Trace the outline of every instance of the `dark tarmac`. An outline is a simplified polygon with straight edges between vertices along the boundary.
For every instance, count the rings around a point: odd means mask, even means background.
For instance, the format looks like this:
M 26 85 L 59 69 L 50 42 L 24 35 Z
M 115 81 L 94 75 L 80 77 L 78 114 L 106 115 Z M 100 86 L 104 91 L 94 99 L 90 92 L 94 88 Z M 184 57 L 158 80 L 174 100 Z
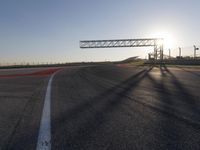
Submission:
M 200 150 L 200 67 L 191 68 L 183 67 L 149 66 L 104 65 L 97 66 L 67 67 L 56 73 L 53 79 L 51 95 L 51 149 L 56 150 L 122 150 L 180 150 Z M 48 76 L 24 76 L 8 78 L 0 78 L 0 149 L 21 149 L 36 149 L 45 95 L 48 82 L 50 75 Z

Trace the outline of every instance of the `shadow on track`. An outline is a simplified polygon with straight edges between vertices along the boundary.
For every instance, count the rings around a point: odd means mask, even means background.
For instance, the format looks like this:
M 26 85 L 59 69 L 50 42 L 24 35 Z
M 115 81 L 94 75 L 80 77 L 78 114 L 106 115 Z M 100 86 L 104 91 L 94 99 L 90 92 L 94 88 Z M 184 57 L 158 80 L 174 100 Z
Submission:
M 171 81 L 176 89 L 177 89 L 176 95 L 178 100 L 180 100 L 185 101 L 188 105 L 192 107 L 191 111 L 192 110 L 199 110 L 195 107 L 197 107 L 197 103 L 199 99 L 199 97 L 197 97 L 193 96 L 189 90 L 184 86 L 172 72 L 164 65 L 165 66 L 161 66 L 162 69 L 163 67 L 164 71 L 166 71 L 171 77 Z
M 154 79 L 151 75 L 148 74 L 147 79 L 149 79 L 152 84 L 152 86 L 157 90 L 155 90 L 158 96 L 159 103 L 160 105 L 154 108 L 158 108 L 163 115 L 157 117 L 157 123 L 153 126 L 158 126 L 154 132 L 155 132 L 156 139 L 159 139 L 159 143 L 162 143 L 161 147 L 159 148 L 164 149 L 176 149 L 174 146 L 179 142 L 181 138 L 180 133 L 181 132 L 179 127 L 177 127 L 176 122 L 172 121 L 171 121 L 170 117 L 175 113 L 174 111 L 176 110 L 170 109 L 170 110 L 166 107 L 166 103 L 169 106 L 174 106 L 175 105 L 173 100 L 171 99 L 170 92 L 165 82 L 168 82 L 168 72 L 166 72 L 166 68 L 162 66 L 160 66 L 161 79 L 159 80 Z M 164 117 L 162 116 L 165 115 Z M 163 136 L 164 134 L 164 138 Z M 173 137 L 173 141 L 172 139 Z
M 200 77 L 200 74 L 197 73 L 192 71 L 187 70 L 182 67 L 176 66 L 178 68 L 184 71 L 194 75 L 198 77 Z
M 124 103 L 129 102 L 127 97 L 130 93 L 134 93 L 134 91 L 139 85 L 143 79 L 149 79 L 151 85 L 149 88 L 153 87 L 157 90 L 153 91 L 158 95 L 158 100 L 162 101 L 158 110 L 155 105 L 155 107 L 149 106 L 155 110 L 160 111 L 160 108 L 165 109 L 157 119 L 155 126 L 160 128 L 160 131 L 151 131 L 159 134 L 155 134 L 157 142 L 163 144 L 161 148 L 168 149 L 175 149 L 177 143 L 179 144 L 183 141 L 182 138 L 183 129 L 178 126 L 171 117 L 178 118 L 172 114 L 177 110 L 172 109 L 170 113 L 164 113 L 168 111 L 164 104 L 167 104 L 172 106 L 177 107 L 174 100 L 171 96 L 171 92 L 170 87 L 165 83 L 168 82 L 172 83 L 174 89 L 176 89 L 175 96 L 177 97 L 177 101 L 182 101 L 187 104 L 184 107 L 195 113 L 199 113 L 199 111 L 195 104 L 196 104 L 196 99 L 184 86 L 170 70 L 165 66 L 160 66 L 161 79 L 159 80 L 155 79 L 150 73 L 153 67 L 140 71 L 121 83 L 94 97 L 89 98 L 78 104 L 72 108 L 65 111 L 62 116 L 57 116 L 54 122 L 55 126 L 60 127 L 58 133 L 57 133 L 60 139 L 62 144 L 61 148 L 74 149 L 80 149 L 80 146 L 84 146 L 87 143 L 92 140 L 92 135 L 107 122 L 115 118 L 110 117 L 117 117 L 115 113 L 115 115 L 112 114 L 120 110 Z M 55 145 L 51 145 L 56 149 L 60 148 L 59 145 Z M 51 141 L 56 141 L 56 135 L 53 140 Z M 53 131 L 53 136 L 54 134 L 58 131 Z M 160 135 L 164 135 L 165 136 L 161 138 Z M 112 149 L 112 147 L 108 147 L 108 149 Z
M 65 124 L 65 126 L 60 126 L 59 130 L 65 133 L 67 133 L 74 132 L 69 136 L 70 135 L 64 136 L 60 138 L 63 139 L 62 143 L 64 147 L 71 148 L 73 149 L 73 145 L 76 145 L 76 142 L 82 143 L 84 145 L 85 142 L 89 140 L 91 134 L 103 124 L 105 123 L 109 113 L 111 113 L 119 107 L 124 102 L 123 100 L 127 100 L 127 98 L 125 99 L 124 98 L 129 92 L 133 92 L 133 91 L 137 86 L 146 76 L 152 69 L 154 67 L 150 67 L 148 68 L 143 70 L 135 74 L 126 80 L 108 90 L 101 94 L 90 99 L 86 100 L 81 104 L 65 112 L 63 116 L 59 116 L 54 123 L 57 126 Z M 73 123 L 77 125 L 72 127 L 74 128 L 73 129 L 68 127 L 72 125 Z M 65 141 L 69 141 L 66 144 Z
M 148 74 L 147 76 L 150 81 L 151 81 L 153 86 L 155 87 L 158 94 L 160 98 L 159 99 L 168 104 L 175 107 L 181 107 L 179 106 L 176 105 L 182 103 L 182 105 L 180 106 L 184 106 L 183 110 L 186 109 L 193 113 L 193 114 L 197 114 L 200 115 L 200 110 L 198 106 L 199 102 L 199 97 L 197 97 L 191 94 L 191 93 L 178 79 L 165 65 L 161 65 L 160 67 L 161 77 L 160 81 L 158 81 Z M 170 85 L 166 83 L 168 82 L 172 84 L 172 86 L 168 86 Z
M 189 121 L 190 120 L 185 120 L 185 116 L 181 116 L 185 114 L 179 114 L 181 113 L 177 112 L 177 108 L 181 107 L 181 109 L 185 111 L 196 115 L 200 117 L 200 111 L 197 103 L 199 98 L 192 95 L 190 92 L 178 79 L 165 65 L 161 65 L 160 68 L 161 77 L 159 79 L 155 79 L 152 75 L 148 74 L 147 77 L 152 84 L 158 96 L 159 104 L 159 108 L 165 117 L 162 117 L 162 115 L 157 118 L 158 122 L 157 123 L 158 128 L 157 126 L 155 133 L 157 132 L 157 139 L 161 139 L 160 140 L 162 144 L 161 149 L 180 149 L 180 145 L 181 145 L 184 139 L 182 138 L 185 132 L 183 128 L 179 125 L 178 126 L 177 122 L 170 118 L 174 117 L 185 122 L 185 123 L 193 126 L 198 128 L 199 130 L 199 124 L 194 123 Z M 172 85 L 171 87 L 169 84 L 170 82 Z M 166 103 L 167 105 L 169 107 L 166 107 Z

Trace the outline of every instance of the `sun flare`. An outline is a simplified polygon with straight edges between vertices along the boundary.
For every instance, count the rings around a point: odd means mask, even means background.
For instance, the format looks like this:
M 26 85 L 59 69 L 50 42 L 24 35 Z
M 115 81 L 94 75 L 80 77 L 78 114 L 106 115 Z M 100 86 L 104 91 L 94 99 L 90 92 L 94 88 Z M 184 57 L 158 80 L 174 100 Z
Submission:
M 173 48 L 174 44 L 174 37 L 172 36 L 173 35 L 166 31 L 158 31 L 160 32 L 156 32 L 151 35 L 154 37 L 159 38 L 163 38 L 164 39 L 163 44 L 166 49 Z

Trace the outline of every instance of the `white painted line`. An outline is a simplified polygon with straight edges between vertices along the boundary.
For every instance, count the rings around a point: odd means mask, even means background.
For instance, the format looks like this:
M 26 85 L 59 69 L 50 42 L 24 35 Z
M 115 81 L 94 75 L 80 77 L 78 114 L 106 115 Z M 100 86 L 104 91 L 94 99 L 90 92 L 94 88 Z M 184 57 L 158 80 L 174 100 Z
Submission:
M 42 116 L 40 124 L 39 134 L 38 137 L 37 146 L 36 150 L 51 150 L 51 107 L 50 109 L 51 105 L 51 87 L 53 78 L 55 74 L 55 72 L 50 78 L 48 84 L 45 97 L 44 105 L 43 109 Z

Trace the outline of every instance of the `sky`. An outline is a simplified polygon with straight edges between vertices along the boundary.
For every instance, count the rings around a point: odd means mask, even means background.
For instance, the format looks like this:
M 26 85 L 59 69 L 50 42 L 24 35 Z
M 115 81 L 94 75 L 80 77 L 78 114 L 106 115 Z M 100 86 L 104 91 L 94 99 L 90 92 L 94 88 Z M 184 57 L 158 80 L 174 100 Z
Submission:
M 72 62 L 95 61 L 105 61 L 122 60 L 134 56 L 138 56 L 142 58 L 147 57 L 148 53 L 154 50 L 151 48 L 123 48 L 101 49 L 79 49 L 79 40 L 89 40 L 142 38 L 165 37 L 164 53 L 168 54 L 169 47 L 173 56 L 178 55 L 178 46 L 183 48 L 182 55 L 193 55 L 192 45 L 200 45 L 200 7 L 200 0 L 0 0 L 0 64 L 17 63 L 55 63 Z

